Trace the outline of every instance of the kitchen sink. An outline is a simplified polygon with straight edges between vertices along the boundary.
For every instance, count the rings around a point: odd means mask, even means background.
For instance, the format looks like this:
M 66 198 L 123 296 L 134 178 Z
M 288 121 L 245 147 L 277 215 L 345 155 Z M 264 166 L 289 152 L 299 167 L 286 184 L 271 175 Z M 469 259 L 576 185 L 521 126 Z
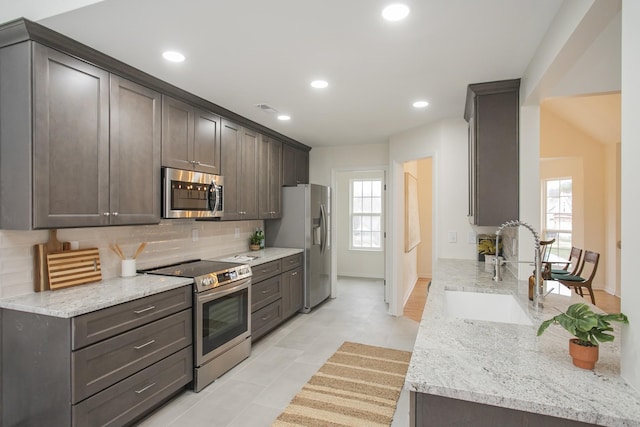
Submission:
M 445 290 L 445 308 L 447 316 L 454 318 L 480 320 L 494 322 L 528 325 L 533 325 L 532 321 L 520 305 L 513 295 L 505 294 L 486 293 Z

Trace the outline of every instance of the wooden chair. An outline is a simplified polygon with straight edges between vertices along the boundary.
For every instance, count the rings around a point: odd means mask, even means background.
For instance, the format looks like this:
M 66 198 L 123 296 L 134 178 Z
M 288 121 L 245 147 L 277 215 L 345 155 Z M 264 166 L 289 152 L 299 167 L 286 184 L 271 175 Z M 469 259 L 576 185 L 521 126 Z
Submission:
M 552 238 L 554 239 L 544 241 L 542 240 L 540 241 L 541 251 L 541 260 L 542 262 L 546 262 L 550 253 L 551 247 L 554 242 L 555 242 L 555 238 Z
M 552 244 L 556 241 L 554 237 L 553 239 L 544 241 L 545 240 L 540 240 L 541 262 L 541 269 L 542 269 L 541 273 L 543 280 L 550 280 L 550 275 L 549 270 L 550 266 L 548 265 L 547 260 L 549 256 Z M 533 273 L 535 276 L 535 271 Z
M 583 259 L 578 270 L 573 274 L 551 274 L 552 280 L 555 280 L 570 288 L 575 290 L 580 296 L 583 296 L 583 288 L 586 288 L 589 292 L 592 304 L 596 304 L 592 286 L 592 282 L 596 273 L 599 260 L 599 253 L 585 250 Z M 586 263 L 592 264 L 591 271 L 588 278 L 582 276 L 584 268 Z
M 563 268 L 553 268 L 552 265 L 555 264 L 563 264 L 561 263 L 555 263 L 549 262 L 548 264 L 550 265 L 549 272 L 552 274 L 562 274 L 560 275 L 569 274 L 576 275 L 580 264 L 580 259 L 582 255 L 582 249 L 576 247 L 572 247 L 570 254 L 569 261 L 565 263 Z M 571 271 L 569 271 L 570 264 L 573 267 Z

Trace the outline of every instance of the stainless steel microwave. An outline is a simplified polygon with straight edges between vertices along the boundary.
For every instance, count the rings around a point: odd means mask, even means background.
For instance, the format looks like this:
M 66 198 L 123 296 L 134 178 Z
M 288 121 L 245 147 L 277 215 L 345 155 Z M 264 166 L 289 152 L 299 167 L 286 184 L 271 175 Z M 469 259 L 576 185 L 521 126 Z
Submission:
M 224 210 L 224 192 L 223 183 L 224 179 L 222 176 L 198 172 L 168 168 L 162 168 L 163 190 L 162 198 L 163 208 L 163 218 L 218 218 L 223 216 Z

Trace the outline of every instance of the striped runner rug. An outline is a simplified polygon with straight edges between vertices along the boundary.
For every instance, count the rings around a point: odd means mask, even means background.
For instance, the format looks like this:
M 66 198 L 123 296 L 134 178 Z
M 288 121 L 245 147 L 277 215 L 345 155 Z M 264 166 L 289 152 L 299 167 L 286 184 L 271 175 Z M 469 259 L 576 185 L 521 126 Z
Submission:
M 308 382 L 273 423 L 272 427 L 317 426 L 364 426 L 368 427 L 381 426 L 390 426 L 403 385 L 411 356 L 411 352 L 354 343 L 345 342 Z

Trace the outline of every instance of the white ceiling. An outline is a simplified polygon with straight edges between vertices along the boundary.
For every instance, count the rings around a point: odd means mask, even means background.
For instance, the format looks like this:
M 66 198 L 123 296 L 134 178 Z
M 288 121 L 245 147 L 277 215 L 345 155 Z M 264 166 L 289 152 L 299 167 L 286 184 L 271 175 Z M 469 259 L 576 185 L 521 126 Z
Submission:
M 5 20 L 23 15 L 144 71 L 312 147 L 385 142 L 395 133 L 444 118 L 462 117 L 467 84 L 521 77 L 563 0 L 406 0 L 412 12 L 404 22 L 388 23 L 380 17 L 381 8 L 392 1 L 372 0 L 226 0 L 103 0 L 57 0 L 57 9 L 51 11 L 50 0 L 28 0 L 14 4 Z M 253 106 L 263 102 L 292 117 L 290 122 L 281 122 Z M 182 64 L 169 64 L 160 57 L 166 49 L 180 50 L 188 59 Z M 321 77 L 329 81 L 330 87 L 320 92 L 310 87 L 309 81 Z M 410 106 L 416 99 L 427 99 L 431 105 L 422 111 Z M 90 5 L 39 20 L 44 16 L 83 4 Z

